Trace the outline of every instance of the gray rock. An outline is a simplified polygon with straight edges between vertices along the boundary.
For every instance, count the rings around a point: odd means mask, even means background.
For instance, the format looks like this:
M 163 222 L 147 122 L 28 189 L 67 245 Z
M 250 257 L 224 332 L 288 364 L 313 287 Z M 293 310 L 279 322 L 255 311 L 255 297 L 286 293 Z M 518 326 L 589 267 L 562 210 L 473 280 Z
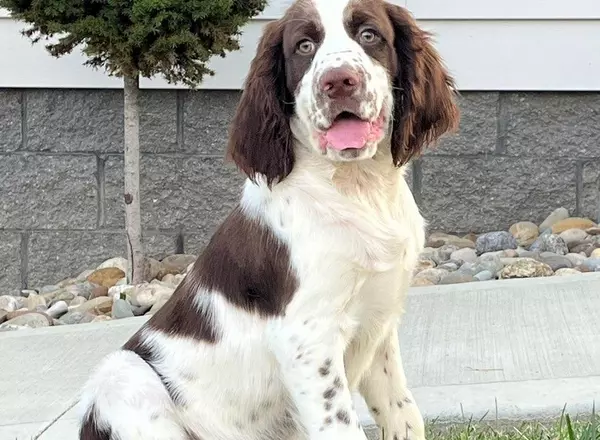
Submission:
M 151 309 L 151 306 L 135 306 L 131 305 L 130 307 L 132 311 L 134 316 L 141 316 L 143 315 Z
M 68 306 L 67 302 L 63 301 L 58 301 L 52 305 L 46 312 L 50 317 L 57 319 L 62 316 L 68 312 Z
M 589 258 L 584 261 L 581 265 L 581 266 L 586 268 L 587 269 L 592 272 L 600 272 L 600 258 Z
M 579 266 L 580 265 L 586 260 L 586 256 L 585 256 L 578 254 L 572 253 L 570 253 L 564 256 L 569 259 L 573 267 Z
M 443 285 L 463 283 L 475 281 L 474 277 L 468 274 L 459 272 L 452 272 L 442 277 L 439 284 Z
M 57 291 L 62 289 L 59 286 L 55 285 L 46 285 L 39 289 L 39 294 L 42 295 Z
M 11 295 L 4 295 L 0 296 L 0 310 L 4 310 L 8 312 L 16 311 L 19 307 L 20 309 L 19 304 L 16 297 Z
M 47 327 L 53 325 L 53 322 L 51 318 L 43 313 L 35 312 L 29 312 L 17 316 L 14 318 L 7 321 L 3 324 L 0 327 L 4 326 L 8 326 L 12 325 L 33 328 Z
M 87 323 L 91 321 L 97 316 L 87 312 L 82 312 L 76 310 L 67 313 L 58 320 L 64 324 L 68 324 L 70 325 L 74 324 Z
M 120 319 L 124 318 L 133 317 L 134 314 L 128 302 L 122 299 L 116 299 L 113 303 L 111 313 L 111 317 L 114 319 Z
M 556 223 L 569 217 L 569 212 L 565 207 L 561 207 L 556 209 L 541 223 L 539 227 L 540 231 L 543 231 L 552 227 Z
M 489 252 L 500 251 L 508 249 L 517 249 L 518 245 L 516 240 L 513 235 L 505 231 L 497 231 L 483 234 L 478 237 L 476 241 L 476 250 L 479 255 Z
M 494 274 L 488 270 L 484 270 L 474 275 L 474 278 L 478 281 L 488 281 L 494 279 Z
M 73 294 L 75 296 L 80 296 L 86 298 L 84 299 L 89 299 L 92 292 L 96 286 L 88 281 L 78 282 L 77 284 L 73 284 L 65 287 L 64 290 L 69 293 Z
M 35 290 L 31 289 L 24 289 L 20 291 L 20 296 L 24 298 L 28 298 L 31 294 L 37 294 L 39 293 Z
M 42 306 L 46 307 L 47 303 L 45 298 L 43 296 L 35 294 L 31 294 L 26 298 L 25 307 L 30 310 L 36 310 L 37 306 Z
M 458 270 L 458 272 L 466 274 L 473 276 L 477 273 L 478 269 L 479 269 L 477 263 L 465 262 Z
M 499 256 L 495 255 L 492 255 L 484 257 L 479 257 L 478 261 L 475 267 L 476 274 L 484 270 L 488 270 L 494 274 L 497 274 L 504 266 Z
M 562 232 L 559 235 L 568 246 L 576 242 L 579 242 L 585 240 L 587 236 L 587 232 L 581 229 L 575 228 L 573 229 L 569 229 Z
M 426 279 L 434 284 L 438 284 L 444 275 L 448 274 L 448 271 L 441 269 L 437 268 L 428 269 L 424 270 L 414 277 L 416 279 L 420 278 L 421 279 Z
M 449 272 L 453 272 L 457 270 L 460 266 L 460 264 L 455 263 L 457 262 L 449 261 L 438 266 L 439 269 L 445 270 Z
M 453 260 L 458 260 L 464 262 L 475 262 L 477 259 L 477 254 L 475 250 L 471 248 L 463 248 L 453 252 L 449 257 Z
M 551 252 L 558 255 L 565 255 L 570 252 L 564 240 L 560 236 L 552 234 L 548 234 L 546 235 L 542 234 L 531 246 L 529 250 L 536 252 Z
M 551 267 L 554 272 L 560 269 L 567 268 L 572 268 L 573 265 L 570 259 L 565 256 L 559 255 L 542 255 L 541 262 L 545 263 Z
M 529 251 L 527 250 L 521 250 L 523 251 L 518 251 L 518 256 L 522 258 L 530 258 L 537 259 L 539 260 L 541 256 L 540 252 Z

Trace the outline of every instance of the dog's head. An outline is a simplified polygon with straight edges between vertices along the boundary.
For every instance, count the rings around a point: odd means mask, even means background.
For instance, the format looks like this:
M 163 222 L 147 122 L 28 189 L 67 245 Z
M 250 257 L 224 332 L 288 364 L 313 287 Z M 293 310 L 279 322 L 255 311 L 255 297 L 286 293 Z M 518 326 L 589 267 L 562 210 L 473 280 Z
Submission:
M 352 161 L 372 158 L 380 147 L 390 148 L 394 165 L 402 165 L 421 153 L 423 148 L 457 125 L 459 118 L 454 98 L 454 85 L 427 33 L 418 27 L 414 19 L 404 8 L 379 0 L 296 0 L 282 18 L 266 25 L 247 78 L 244 90 L 231 129 L 228 154 L 251 179 L 258 173 L 264 175 L 269 183 L 283 178 L 290 173 L 294 163 L 294 138 L 308 148 L 335 161 Z M 391 142 L 380 142 L 387 137 Z

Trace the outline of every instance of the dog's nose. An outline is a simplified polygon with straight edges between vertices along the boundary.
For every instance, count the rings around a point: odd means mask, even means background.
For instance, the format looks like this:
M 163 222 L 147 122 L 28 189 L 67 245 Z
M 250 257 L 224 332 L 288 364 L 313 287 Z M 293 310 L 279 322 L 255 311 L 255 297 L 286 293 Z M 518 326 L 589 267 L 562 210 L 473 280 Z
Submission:
M 357 72 L 347 67 L 332 68 L 324 73 L 321 79 L 321 89 L 329 98 L 334 99 L 349 97 L 357 90 L 360 85 L 361 79 Z

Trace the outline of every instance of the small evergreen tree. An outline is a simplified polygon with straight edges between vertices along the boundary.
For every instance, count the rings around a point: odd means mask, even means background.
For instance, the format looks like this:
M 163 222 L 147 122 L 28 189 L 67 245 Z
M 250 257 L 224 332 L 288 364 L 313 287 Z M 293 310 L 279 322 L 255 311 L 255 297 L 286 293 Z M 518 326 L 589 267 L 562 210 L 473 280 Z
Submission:
M 266 0 L 0 0 L 0 6 L 9 10 L 13 17 L 31 25 L 21 33 L 35 42 L 45 39 L 48 52 L 56 58 L 72 52 L 78 46 L 88 58 L 85 64 L 97 68 L 103 68 L 110 75 L 124 78 L 124 194 L 129 271 L 128 278 L 134 284 L 142 282 L 144 271 L 144 255 L 142 243 L 139 178 L 139 78 L 161 75 L 169 82 L 185 84 L 194 87 L 202 81 L 204 75 L 213 73 L 206 64 L 215 54 L 224 57 L 227 51 L 239 50 L 238 38 L 241 27 L 266 6 Z

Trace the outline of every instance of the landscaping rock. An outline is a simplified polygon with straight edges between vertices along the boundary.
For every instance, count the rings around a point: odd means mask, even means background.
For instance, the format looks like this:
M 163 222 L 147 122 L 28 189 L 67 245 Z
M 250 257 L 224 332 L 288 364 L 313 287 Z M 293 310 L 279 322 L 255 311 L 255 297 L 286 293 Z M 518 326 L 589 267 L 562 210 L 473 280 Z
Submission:
M 486 281 L 494 279 L 494 274 L 488 270 L 484 270 L 474 275 L 474 279 L 478 281 Z
M 7 326 L 21 326 L 31 328 L 36 328 L 52 326 L 53 324 L 52 318 L 45 314 L 44 313 L 28 311 L 7 321 L 3 324 L 0 327 Z
M 126 258 L 120 257 L 116 257 L 107 260 L 100 264 L 97 268 L 97 270 L 108 268 L 116 268 L 121 270 L 126 275 L 128 268 L 128 262 Z
M 600 259 L 600 248 L 596 248 L 598 249 L 595 249 L 591 252 L 590 257 L 592 259 Z
M 131 293 L 131 304 L 137 306 L 153 306 L 159 297 L 164 296 L 170 297 L 174 291 L 172 287 L 161 285 L 157 283 L 152 283 L 148 284 L 143 284 L 135 288 Z
M 91 274 L 87 279 L 90 283 L 97 285 L 103 286 L 109 288 L 115 285 L 117 281 L 125 276 L 125 272 L 119 268 L 111 267 L 106 268 L 98 269 Z
M 434 283 L 428 279 L 424 278 L 415 278 L 412 280 L 411 287 L 414 287 L 431 286 L 436 284 Z
M 516 249 L 518 246 L 517 241 L 510 232 L 502 231 L 496 231 L 483 234 L 478 237 L 475 244 L 477 253 L 481 255 L 488 252 L 501 251 L 507 249 Z
M 570 248 L 573 243 L 584 241 L 588 235 L 587 232 L 581 229 L 575 229 L 571 228 L 573 229 L 568 229 L 564 231 L 559 234 L 560 237 Z
M 581 272 L 575 269 L 571 268 L 563 268 L 557 270 L 554 275 L 557 276 L 564 276 L 579 275 L 582 273 Z
M 553 224 L 551 228 L 553 234 L 559 234 L 567 230 L 572 229 L 577 229 L 586 230 L 593 227 L 597 226 L 596 223 L 591 220 L 585 218 L 575 217 L 564 219 Z
M 59 318 L 68 312 L 68 306 L 67 302 L 63 301 L 58 301 L 50 307 L 46 312 L 49 316 L 55 319 Z
M 556 223 L 569 217 L 569 213 L 567 209 L 563 207 L 560 207 L 553 211 L 539 226 L 539 230 L 542 232 L 546 230 L 551 228 Z
M 176 254 L 168 256 L 161 261 L 162 265 L 162 273 L 158 276 L 161 280 L 165 275 L 170 274 L 175 275 L 184 273 L 189 265 L 193 265 L 197 258 L 196 256 L 187 254 Z
M 463 248 L 453 252 L 450 256 L 451 260 L 456 260 L 464 262 L 469 262 L 473 263 L 473 262 L 477 261 L 477 255 L 476 251 L 472 248 Z
M 533 259 L 523 258 L 518 261 L 502 269 L 499 274 L 499 278 L 504 279 L 517 278 L 521 278 L 544 277 L 554 275 L 551 267 L 544 263 Z
M 541 261 L 551 267 L 554 272 L 560 269 L 567 268 L 572 268 L 573 265 L 570 259 L 565 256 L 559 255 L 552 255 L 548 256 L 542 256 Z
M 593 236 L 600 236 L 600 226 L 594 226 L 596 227 L 592 227 L 586 230 L 586 233 Z
M 593 259 L 591 258 L 586 260 L 582 263 L 581 267 L 586 269 L 591 272 L 600 272 L 600 258 L 595 258 Z
M 88 312 L 96 315 L 101 314 L 109 313 L 112 308 L 113 299 L 109 297 L 98 297 L 91 300 L 85 302 L 77 307 L 76 311 L 84 313 Z
M 16 310 L 19 308 L 19 304 L 16 297 L 9 295 L 4 295 L 0 296 L 0 310 L 3 310 L 9 312 Z
M 539 235 L 539 231 L 538 227 L 535 223 L 524 221 L 513 224 L 509 229 L 509 231 L 513 236 L 516 240 L 519 246 L 527 247 L 531 245 L 536 240 Z
M 552 234 L 548 234 L 546 235 L 541 235 L 530 247 L 529 251 L 546 252 L 551 252 L 558 255 L 565 255 L 570 252 L 564 240 L 560 236 Z
M 135 316 L 128 302 L 122 299 L 116 299 L 113 303 L 111 313 L 111 317 L 114 319 L 121 319 Z

